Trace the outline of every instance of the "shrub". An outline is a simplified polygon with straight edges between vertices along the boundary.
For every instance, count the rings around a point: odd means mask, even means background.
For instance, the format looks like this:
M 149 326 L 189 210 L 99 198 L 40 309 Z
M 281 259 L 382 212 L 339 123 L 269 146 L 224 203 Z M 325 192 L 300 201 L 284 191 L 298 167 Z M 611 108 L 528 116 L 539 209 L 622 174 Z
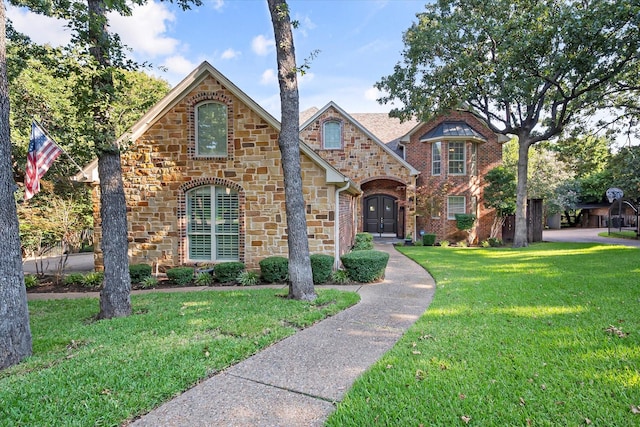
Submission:
M 144 264 L 133 264 L 129 266 L 129 272 L 131 280 L 131 283 L 139 283 L 143 281 L 147 277 L 151 277 L 152 268 L 150 265 Z
M 148 289 L 157 286 L 159 282 L 157 278 L 152 276 L 149 276 L 144 278 L 140 283 L 139 281 L 139 286 L 144 289 Z
M 488 239 L 488 242 L 491 247 L 498 247 L 503 246 L 503 241 L 497 238 L 492 237 Z
M 431 233 L 427 233 L 423 235 L 423 245 L 426 246 L 432 246 L 435 244 L 436 238 L 436 234 Z
M 288 259 L 280 256 L 273 256 L 265 258 L 259 262 L 262 278 L 266 283 L 282 282 L 286 281 L 288 277 Z
M 373 250 L 368 250 L 364 251 L 353 251 L 342 256 L 341 260 L 347 271 L 350 278 L 358 282 L 367 283 L 383 278 L 386 266 L 389 258 L 389 254 L 385 252 Z
M 96 288 L 101 286 L 103 282 L 104 278 L 104 272 L 89 272 L 83 277 L 82 286 L 89 288 Z
M 457 228 L 460 230 L 469 230 L 474 227 L 473 226 L 476 220 L 476 216 L 473 214 L 455 214 L 456 224 Z
M 184 286 L 192 282 L 194 275 L 194 268 L 190 267 L 177 267 L 166 270 L 167 278 L 177 285 Z
M 465 247 L 465 248 L 469 246 L 468 242 L 466 240 L 462 240 L 458 242 L 457 241 L 457 246 L 460 247 Z
M 374 248 L 373 241 L 373 235 L 369 233 L 356 233 L 354 244 L 352 248 L 353 251 L 366 250 L 371 250 Z
M 488 240 L 483 240 L 480 245 L 481 245 L 482 248 L 486 248 L 490 247 L 490 244 Z
M 63 281 L 64 285 L 70 286 L 71 285 L 82 285 L 84 281 L 84 275 L 81 273 L 71 273 L 64 277 Z
M 196 274 L 195 279 L 194 281 L 197 286 L 209 286 L 213 284 L 214 280 L 214 278 L 212 274 L 208 272 L 201 272 Z
M 350 280 L 349 276 L 346 270 L 336 270 L 336 271 L 332 273 L 332 281 L 339 284 L 345 284 L 349 282 Z
M 313 280 L 314 284 L 319 284 L 327 282 L 330 279 L 333 267 L 334 257 L 329 255 L 323 254 L 311 254 L 310 258 Z
M 243 271 L 238 275 L 237 280 L 240 285 L 245 286 L 253 286 L 258 284 L 260 279 L 260 274 L 255 271 Z
M 35 287 L 38 285 L 38 280 L 36 276 L 31 274 L 28 274 L 24 276 L 24 280 L 25 286 L 27 289 Z
M 450 244 L 451 243 L 447 240 L 444 240 L 440 241 L 440 246 L 443 247 L 448 247 Z
M 245 269 L 244 263 L 240 262 L 227 262 L 223 263 L 217 264 L 214 267 L 214 273 L 217 280 L 222 283 L 226 283 L 235 281 L 240 273 Z

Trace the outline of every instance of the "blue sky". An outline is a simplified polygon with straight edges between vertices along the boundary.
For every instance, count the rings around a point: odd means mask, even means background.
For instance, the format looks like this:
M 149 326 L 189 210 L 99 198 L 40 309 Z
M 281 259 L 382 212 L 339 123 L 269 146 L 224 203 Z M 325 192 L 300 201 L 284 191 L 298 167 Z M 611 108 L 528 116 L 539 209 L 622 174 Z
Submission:
M 175 85 L 204 60 L 208 61 L 269 112 L 279 119 L 279 90 L 277 80 L 273 30 L 266 0 L 205 0 L 201 7 L 184 12 L 168 3 L 152 2 L 135 9 L 132 17 L 111 16 L 111 27 L 132 50 L 132 56 L 138 61 L 149 61 L 158 67 L 167 68 L 166 73 L 157 69 L 153 72 Z M 300 103 L 301 110 L 314 106 L 320 108 L 332 100 L 350 113 L 373 112 L 388 112 L 393 106 L 378 104 L 375 100 L 379 95 L 372 85 L 382 77 L 392 73 L 394 65 L 400 60 L 403 47 L 402 35 L 416 19 L 414 15 L 424 9 L 425 0 L 289 0 L 290 15 L 301 24 L 294 32 L 297 61 L 299 65 L 315 51 L 320 53 L 310 62 L 311 68 L 299 81 Z M 8 5 L 7 14 L 18 30 L 29 35 L 35 42 L 62 45 L 69 41 L 69 32 L 62 23 Z

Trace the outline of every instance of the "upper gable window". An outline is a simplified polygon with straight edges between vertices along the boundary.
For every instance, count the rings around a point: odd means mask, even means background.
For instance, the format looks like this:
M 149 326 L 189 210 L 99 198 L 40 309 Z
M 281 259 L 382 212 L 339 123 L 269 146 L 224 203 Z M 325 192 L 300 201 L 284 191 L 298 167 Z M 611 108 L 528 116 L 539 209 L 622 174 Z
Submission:
M 226 105 L 215 102 L 206 102 L 199 104 L 196 108 L 196 155 L 207 157 L 226 157 L 227 153 L 228 117 Z
M 451 175 L 466 175 L 466 165 L 465 142 L 448 142 L 448 173 Z
M 340 121 L 331 120 L 323 123 L 323 147 L 326 149 L 338 149 L 342 148 L 342 125 Z

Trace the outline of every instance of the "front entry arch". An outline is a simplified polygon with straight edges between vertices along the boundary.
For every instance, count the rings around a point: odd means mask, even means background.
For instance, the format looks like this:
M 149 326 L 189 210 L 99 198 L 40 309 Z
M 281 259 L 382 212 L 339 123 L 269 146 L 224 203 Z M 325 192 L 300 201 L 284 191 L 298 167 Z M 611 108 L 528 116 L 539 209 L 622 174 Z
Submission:
M 375 195 L 364 198 L 364 231 L 371 233 L 390 233 L 397 234 L 397 217 L 396 198 L 385 195 Z

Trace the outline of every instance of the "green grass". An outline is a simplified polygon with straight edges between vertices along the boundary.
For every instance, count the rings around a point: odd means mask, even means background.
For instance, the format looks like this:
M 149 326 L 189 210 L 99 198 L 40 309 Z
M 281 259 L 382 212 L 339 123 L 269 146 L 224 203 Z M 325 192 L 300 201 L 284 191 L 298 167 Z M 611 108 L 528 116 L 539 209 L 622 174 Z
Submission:
M 96 322 L 92 317 L 99 311 L 99 301 L 95 299 L 35 301 L 29 302 L 34 355 L 21 364 L 0 372 L 0 426 L 116 426 L 148 411 L 215 373 L 304 328 L 357 302 L 358 294 L 327 290 L 318 290 L 318 299 L 313 303 L 290 300 L 283 297 L 282 290 L 264 289 L 236 291 L 204 291 L 185 293 L 156 293 L 132 296 L 133 316 Z
M 612 231 L 610 234 L 607 230 L 607 232 L 602 232 L 598 233 L 598 236 L 603 237 L 612 237 L 619 238 L 632 239 L 636 239 L 637 237 L 636 231 L 632 230 L 623 230 L 621 231 Z
M 640 251 L 635 248 L 588 244 L 544 243 L 522 249 L 402 247 L 398 249 L 426 267 L 438 283 L 435 298 L 425 313 L 392 350 L 359 379 L 327 422 L 328 426 L 624 426 L 640 426 Z

